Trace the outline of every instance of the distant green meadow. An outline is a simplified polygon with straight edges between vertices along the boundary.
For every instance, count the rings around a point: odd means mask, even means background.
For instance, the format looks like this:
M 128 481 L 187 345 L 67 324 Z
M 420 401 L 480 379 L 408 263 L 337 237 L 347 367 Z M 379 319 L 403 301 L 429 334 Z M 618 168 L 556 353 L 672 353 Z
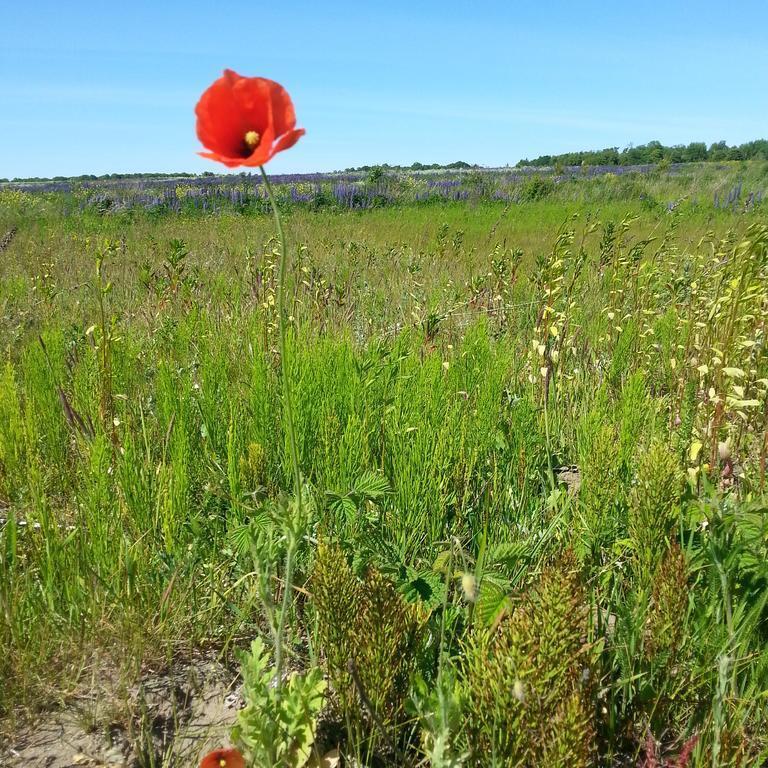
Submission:
M 89 185 L 3 185 L 0 189 L 0 709 L 6 733 L 88 689 L 88 660 L 107 659 L 117 678 L 131 682 L 147 662 L 175 662 L 211 648 L 227 659 L 259 638 L 250 660 L 268 659 L 289 543 L 296 567 L 289 625 L 290 667 L 316 687 L 296 704 L 301 734 L 361 765 L 548 766 L 628 765 L 757 766 L 768 760 L 768 539 L 766 477 L 768 410 L 768 164 L 755 161 L 607 173 L 452 172 L 443 174 L 367 173 L 341 178 L 277 179 L 292 263 L 289 343 L 305 513 L 297 520 L 284 422 L 277 335 L 275 238 L 263 191 L 253 177 Z M 289 734 L 283 731 L 285 765 L 300 765 Z M 248 702 L 268 694 L 246 673 Z
M 683 204 L 698 209 L 747 210 L 760 207 L 766 194 L 767 162 L 665 163 L 634 165 L 586 165 L 484 169 L 468 167 L 414 171 L 392 170 L 376 166 L 367 170 L 320 174 L 275 175 L 272 180 L 283 207 L 316 210 L 369 210 L 389 206 L 443 204 L 447 202 L 490 202 L 514 205 L 548 199 L 593 204 L 612 201 L 642 201 L 646 208 L 675 208 Z M 131 176 L 126 178 L 37 180 L 1 184 L 7 195 L 15 192 L 32 193 L 37 201 L 46 201 L 51 209 L 67 214 L 132 215 L 137 213 L 207 215 L 229 212 L 269 212 L 269 203 L 259 175 L 245 172 L 220 176 Z

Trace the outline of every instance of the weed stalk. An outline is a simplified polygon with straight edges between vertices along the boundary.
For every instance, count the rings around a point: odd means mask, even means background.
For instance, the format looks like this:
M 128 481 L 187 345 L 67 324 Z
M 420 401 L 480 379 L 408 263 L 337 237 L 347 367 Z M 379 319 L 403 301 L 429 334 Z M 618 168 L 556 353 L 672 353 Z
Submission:
M 259 167 L 271 204 L 279 242 L 278 307 L 279 343 L 285 416 L 291 459 L 297 520 L 302 521 L 302 484 L 294 421 L 292 394 L 287 346 L 287 326 L 284 307 L 285 303 L 285 289 L 287 266 L 287 253 L 284 231 L 277 202 L 273 190 L 263 166 Z M 290 606 L 295 551 L 297 544 L 295 526 L 290 526 L 286 557 L 283 596 L 278 622 L 275 655 L 275 678 L 279 689 L 282 675 L 285 622 Z

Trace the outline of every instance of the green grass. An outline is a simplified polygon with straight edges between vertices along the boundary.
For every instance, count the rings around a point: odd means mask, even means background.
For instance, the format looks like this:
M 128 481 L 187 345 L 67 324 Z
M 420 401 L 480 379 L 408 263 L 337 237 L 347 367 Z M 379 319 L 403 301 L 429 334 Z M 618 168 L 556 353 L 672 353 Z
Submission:
M 327 669 L 342 751 L 372 760 L 459 765 L 584 765 L 649 754 L 649 731 L 671 755 L 697 735 L 691 765 L 757 765 L 766 758 L 768 531 L 765 522 L 768 236 L 760 209 L 738 214 L 682 204 L 674 214 L 631 196 L 608 194 L 620 180 L 582 180 L 551 199 L 511 206 L 487 202 L 386 208 L 360 213 L 290 209 L 286 218 L 293 260 L 290 346 L 298 441 L 310 517 L 300 522 L 295 584 L 303 590 L 292 608 L 289 647 L 294 665 Z M 130 678 L 146 660 L 178 658 L 206 646 L 228 653 L 260 634 L 268 641 L 285 555 L 291 473 L 283 424 L 271 222 L 266 216 L 61 216 L 56 201 L 0 196 L 0 232 L 19 227 L 0 263 L 0 518 L 0 711 L 8 721 L 24 709 L 53 706 L 79 686 L 90 657 L 105 654 Z M 706 168 L 690 181 L 701 196 L 729 180 Z M 356 620 L 326 586 L 338 582 L 364 608 Z M 369 700 L 367 708 L 345 666 L 344 652 L 354 658 Z M 581 488 L 570 489 L 557 479 L 563 465 L 577 465 Z M 411 626 L 408 645 L 395 647 L 383 627 Z M 661 178 L 643 182 L 658 195 L 685 184 Z M 325 584 L 322 600 L 312 598 L 315 583 Z

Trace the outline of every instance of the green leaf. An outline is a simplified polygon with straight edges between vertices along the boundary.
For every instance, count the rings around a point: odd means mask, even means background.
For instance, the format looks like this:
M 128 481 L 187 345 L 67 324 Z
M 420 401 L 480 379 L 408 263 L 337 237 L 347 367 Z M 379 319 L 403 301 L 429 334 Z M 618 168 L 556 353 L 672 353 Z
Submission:
M 364 500 L 378 501 L 391 491 L 387 478 L 381 473 L 376 471 L 369 470 L 364 472 L 356 482 L 352 493 Z
M 496 545 L 487 555 L 487 567 L 491 568 L 500 566 L 506 569 L 511 569 L 521 561 L 527 559 L 530 551 L 530 546 L 525 542 L 507 542 Z
M 414 577 L 401 586 L 401 591 L 409 602 L 423 602 L 428 608 L 433 609 L 440 605 L 443 601 L 445 597 L 445 583 L 441 574 L 430 571 L 425 571 L 414 574 Z
M 478 598 L 475 608 L 475 617 L 485 626 L 490 626 L 495 620 L 500 612 L 506 606 L 510 586 L 508 581 L 492 575 L 485 575 L 480 585 Z

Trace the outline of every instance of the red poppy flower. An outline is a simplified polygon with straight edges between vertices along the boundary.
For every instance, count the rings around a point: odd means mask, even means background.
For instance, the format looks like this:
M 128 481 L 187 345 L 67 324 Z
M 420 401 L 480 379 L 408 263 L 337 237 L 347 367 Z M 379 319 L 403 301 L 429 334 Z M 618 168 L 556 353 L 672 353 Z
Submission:
M 263 78 L 241 76 L 231 70 L 225 70 L 223 76 L 217 80 L 204 92 L 195 108 L 197 136 L 208 151 L 198 153 L 202 156 L 222 163 L 229 167 L 265 165 L 277 152 L 290 148 L 305 133 L 304 129 L 295 129 L 296 119 L 293 104 L 286 90 L 276 82 Z
M 239 751 L 233 748 L 215 750 L 207 754 L 202 760 L 200 764 L 200 768 L 246 768 L 245 760 Z

